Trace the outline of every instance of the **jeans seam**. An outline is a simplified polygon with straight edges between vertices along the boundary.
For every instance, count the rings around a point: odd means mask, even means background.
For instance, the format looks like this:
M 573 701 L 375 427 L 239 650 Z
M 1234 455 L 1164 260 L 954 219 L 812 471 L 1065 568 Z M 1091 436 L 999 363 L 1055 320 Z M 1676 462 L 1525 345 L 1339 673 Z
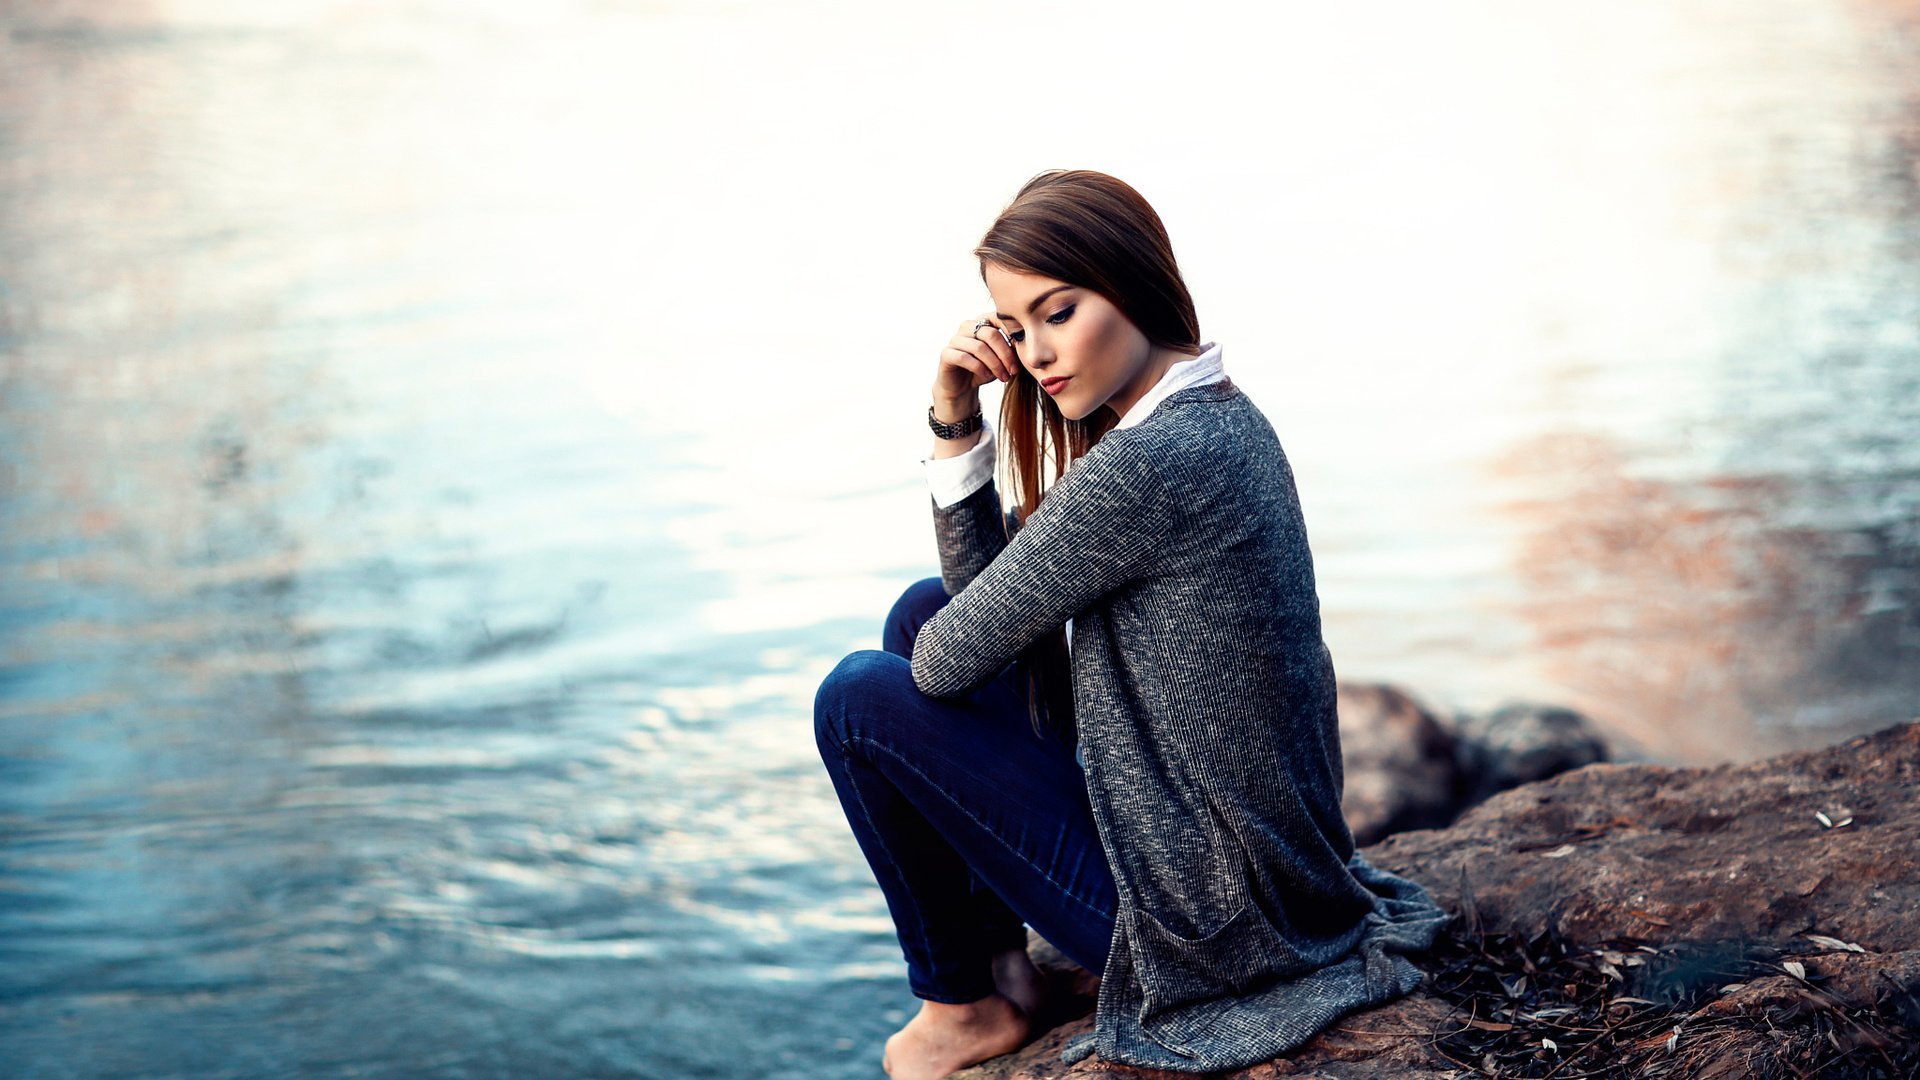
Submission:
M 1017 859 L 1029 867 L 1063 894 L 1104 919 L 1113 917 L 1082 897 L 1012 846 L 994 830 L 903 756 L 883 744 L 863 736 L 851 736 L 841 744 L 843 753 L 851 742 L 859 742 L 888 755 L 917 776 L 951 805 L 978 826 Z M 869 826 L 873 826 L 871 816 L 867 815 Z M 862 812 L 867 813 L 863 801 Z

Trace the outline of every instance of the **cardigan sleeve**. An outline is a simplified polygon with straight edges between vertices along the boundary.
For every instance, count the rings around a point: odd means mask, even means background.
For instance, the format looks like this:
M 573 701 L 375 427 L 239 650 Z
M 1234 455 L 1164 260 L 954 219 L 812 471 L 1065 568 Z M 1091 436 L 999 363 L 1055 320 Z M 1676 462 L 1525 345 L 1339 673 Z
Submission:
M 962 502 L 952 523 L 972 526 L 972 531 L 955 530 L 951 542 L 943 529 L 943 549 L 987 560 L 968 580 L 958 581 L 950 571 L 946 579 L 952 599 L 924 623 L 915 640 L 911 664 L 915 684 L 930 697 L 963 694 L 978 688 L 1033 643 L 1106 594 L 1149 572 L 1158 557 L 1173 516 L 1159 467 L 1132 442 L 1110 436 L 1072 463 L 1010 540 L 1001 539 L 997 546 L 985 537 L 998 510 L 990 485 Z
M 935 498 L 933 504 L 934 523 L 943 584 L 949 596 L 957 596 L 1007 545 L 1018 520 L 1013 514 L 1002 518 L 996 486 L 990 481 L 952 507 L 941 507 Z
M 969 450 L 952 458 L 925 458 L 943 586 L 950 597 L 956 595 L 1004 548 L 1021 523 L 1017 510 L 1003 513 L 993 476 L 996 449 L 991 425 L 985 425 L 981 439 Z

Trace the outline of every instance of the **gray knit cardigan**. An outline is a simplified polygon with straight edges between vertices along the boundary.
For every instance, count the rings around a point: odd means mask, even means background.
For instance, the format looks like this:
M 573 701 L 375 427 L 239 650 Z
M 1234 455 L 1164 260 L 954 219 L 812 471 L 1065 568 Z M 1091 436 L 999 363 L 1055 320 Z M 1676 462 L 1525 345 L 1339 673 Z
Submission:
M 1046 633 L 1073 619 L 1072 681 L 1088 794 L 1120 901 L 1091 1031 L 1068 1040 L 1061 1060 L 1074 1063 L 1097 1051 L 1107 1061 L 1190 1072 L 1237 1068 L 1273 1058 L 1305 1041 L 1347 1012 L 1405 994 L 1424 978 L 1406 955 L 1427 949 L 1448 917 L 1417 884 L 1373 867 L 1358 855 L 1340 808 L 1342 776 L 1332 659 L 1323 641 L 1312 561 L 1292 471 L 1271 424 L 1230 378 L 1171 393 L 1139 425 L 1111 430 L 1060 476 L 1026 522 L 1003 512 L 993 482 L 934 514 L 943 581 L 952 599 L 919 630 L 910 664 L 922 692 L 943 697 L 975 690 Z

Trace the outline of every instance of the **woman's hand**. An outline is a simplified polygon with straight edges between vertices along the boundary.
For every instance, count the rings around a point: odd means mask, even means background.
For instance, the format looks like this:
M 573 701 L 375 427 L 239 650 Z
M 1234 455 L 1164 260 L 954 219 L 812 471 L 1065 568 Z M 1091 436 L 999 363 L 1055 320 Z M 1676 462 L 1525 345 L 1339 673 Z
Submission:
M 961 323 L 954 335 L 940 353 L 933 390 L 936 403 L 961 401 L 972 397 L 979 386 L 993 380 L 1010 381 L 1016 376 L 1019 363 L 1010 341 L 993 316 L 985 314 Z M 987 320 L 978 335 L 972 329 L 981 318 Z

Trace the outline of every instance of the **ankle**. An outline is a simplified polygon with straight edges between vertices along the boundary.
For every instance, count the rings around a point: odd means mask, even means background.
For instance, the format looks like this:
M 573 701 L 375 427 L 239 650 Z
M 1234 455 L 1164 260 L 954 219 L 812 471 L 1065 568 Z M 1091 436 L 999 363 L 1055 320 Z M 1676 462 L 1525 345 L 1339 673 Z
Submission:
M 1010 1000 L 997 991 L 975 1001 L 962 1003 L 948 1003 L 922 999 L 922 1011 L 941 1021 L 958 1025 L 977 1024 L 1001 1019 L 1010 1008 L 1015 1008 Z
M 1007 947 L 992 956 L 992 964 L 997 968 L 1005 966 L 1032 967 L 1032 960 L 1025 945 Z

